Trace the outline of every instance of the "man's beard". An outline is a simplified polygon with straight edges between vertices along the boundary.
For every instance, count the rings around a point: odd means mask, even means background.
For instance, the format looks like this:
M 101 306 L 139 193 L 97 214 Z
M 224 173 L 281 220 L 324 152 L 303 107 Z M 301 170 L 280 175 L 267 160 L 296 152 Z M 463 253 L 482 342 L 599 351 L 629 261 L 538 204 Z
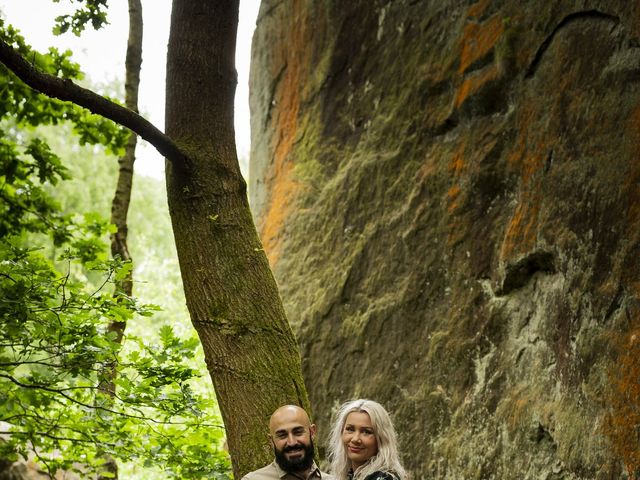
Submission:
M 306 446 L 300 443 L 294 446 L 285 447 L 281 450 L 279 450 L 274 447 L 275 460 L 282 470 L 289 472 L 302 472 L 310 468 L 314 460 L 314 449 L 313 440 L 310 439 L 309 445 Z M 289 460 L 286 458 L 285 453 L 300 449 L 304 449 L 304 454 L 300 457 Z

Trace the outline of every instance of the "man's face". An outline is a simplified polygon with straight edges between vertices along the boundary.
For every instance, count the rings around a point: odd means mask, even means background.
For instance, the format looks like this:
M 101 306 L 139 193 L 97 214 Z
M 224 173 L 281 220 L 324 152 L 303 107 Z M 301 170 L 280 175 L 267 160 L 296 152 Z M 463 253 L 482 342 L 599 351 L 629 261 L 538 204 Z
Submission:
M 308 443 L 305 444 L 300 441 L 293 445 L 285 445 L 280 448 L 277 447 L 274 441 L 274 452 L 276 461 L 282 470 L 289 472 L 303 472 L 311 468 L 314 457 L 314 447 L 312 438 L 308 438 Z
M 314 455 L 314 450 L 313 439 L 315 435 L 315 425 L 310 425 L 306 413 L 290 409 L 279 413 L 273 417 L 270 424 L 271 438 L 274 449 L 276 461 L 283 470 L 289 472 L 303 472 L 309 469 L 313 463 Z

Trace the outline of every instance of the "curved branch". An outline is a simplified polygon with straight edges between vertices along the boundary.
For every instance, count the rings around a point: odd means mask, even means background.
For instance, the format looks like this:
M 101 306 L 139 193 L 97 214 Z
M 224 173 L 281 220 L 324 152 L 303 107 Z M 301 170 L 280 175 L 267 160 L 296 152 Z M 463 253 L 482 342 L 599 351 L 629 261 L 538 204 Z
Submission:
M 183 163 L 187 162 L 187 157 L 171 139 L 147 120 L 138 114 L 99 95 L 92 91 L 79 86 L 68 79 L 63 79 L 40 71 L 26 60 L 14 49 L 0 38 L 0 61 L 26 84 L 35 90 L 48 96 L 73 103 L 111 120 L 131 130 L 153 145 L 160 154 L 172 162 Z

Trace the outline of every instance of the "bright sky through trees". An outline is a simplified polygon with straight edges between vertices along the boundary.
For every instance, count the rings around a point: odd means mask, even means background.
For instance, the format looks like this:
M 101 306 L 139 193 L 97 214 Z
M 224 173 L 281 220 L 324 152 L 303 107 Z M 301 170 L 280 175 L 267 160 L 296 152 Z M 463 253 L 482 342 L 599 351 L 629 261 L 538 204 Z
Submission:
M 6 21 L 20 30 L 27 42 L 40 51 L 44 51 L 50 46 L 72 50 L 74 60 L 79 63 L 92 82 L 103 84 L 118 79 L 124 81 L 124 65 L 128 32 L 128 0 L 113 0 L 109 2 L 108 26 L 96 32 L 89 28 L 79 39 L 71 33 L 56 37 L 51 32 L 55 17 L 72 11 L 74 4 L 68 1 L 54 2 L 50 0 L 0 0 L 0 8 Z M 141 77 L 139 105 L 141 113 L 160 129 L 164 130 L 164 100 L 166 53 L 171 6 L 171 0 L 142 0 L 144 23 L 143 58 Z M 236 139 L 239 157 L 249 158 L 250 134 L 248 96 L 248 83 L 251 39 L 257 16 L 260 0 L 241 0 L 237 42 L 236 63 L 238 78 L 235 105 L 235 121 Z M 136 172 L 161 178 L 164 170 L 164 161 L 154 148 L 141 140 L 137 153 Z

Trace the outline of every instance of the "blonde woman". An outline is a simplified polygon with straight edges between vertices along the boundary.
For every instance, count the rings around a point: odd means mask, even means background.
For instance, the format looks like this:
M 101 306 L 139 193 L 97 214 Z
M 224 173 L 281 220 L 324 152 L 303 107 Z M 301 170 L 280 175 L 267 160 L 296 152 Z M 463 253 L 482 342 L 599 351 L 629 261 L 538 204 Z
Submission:
M 397 436 L 388 412 L 377 402 L 366 399 L 359 399 L 344 403 L 337 413 L 337 417 L 331 433 L 329 449 L 329 458 L 331 462 L 331 472 L 337 480 L 404 480 L 407 475 L 399 460 L 397 445 Z

